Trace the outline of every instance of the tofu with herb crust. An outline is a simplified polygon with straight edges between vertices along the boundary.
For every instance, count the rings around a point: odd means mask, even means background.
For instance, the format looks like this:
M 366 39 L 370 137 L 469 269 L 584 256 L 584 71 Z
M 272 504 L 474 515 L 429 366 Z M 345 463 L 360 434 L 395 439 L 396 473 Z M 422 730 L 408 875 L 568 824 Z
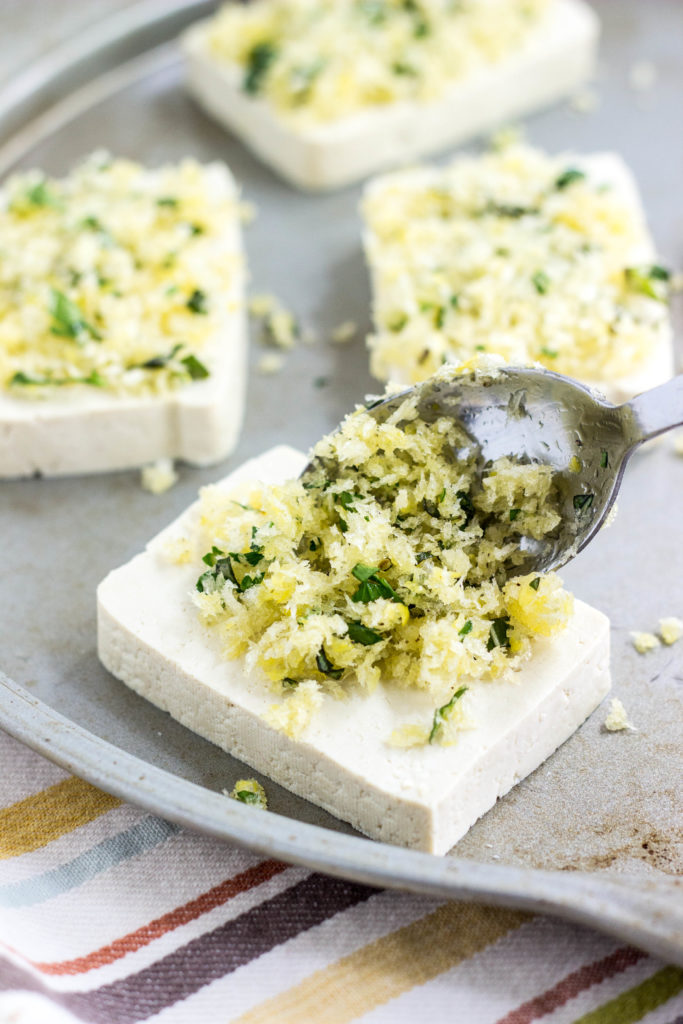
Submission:
M 668 306 L 669 272 L 658 260 L 634 179 L 619 156 L 610 153 L 549 155 L 528 145 L 514 143 L 480 156 L 464 156 L 441 168 L 426 166 L 379 177 L 367 186 L 364 198 L 365 248 L 372 279 L 374 331 L 369 340 L 372 373 L 380 379 L 407 385 L 427 378 L 444 363 L 460 363 L 483 352 L 520 366 L 536 363 L 595 387 L 616 405 L 669 379 L 674 373 L 672 326 Z
M 193 26 L 183 37 L 189 89 L 208 112 L 238 136 L 264 162 L 296 186 L 311 190 L 341 187 L 377 171 L 446 148 L 568 95 L 592 73 L 599 28 L 596 16 L 583 0 L 483 0 L 454 4 L 417 2 L 409 5 L 396 0 L 351 0 L 343 5 L 334 0 L 257 0 L 249 5 L 227 5 L 213 18 Z
M 11 256 L 0 267 L 0 477 L 74 474 L 137 467 L 170 457 L 201 465 L 224 459 L 236 443 L 242 417 L 247 342 L 244 303 L 245 270 L 239 221 L 239 196 L 229 171 L 221 164 L 202 166 L 191 159 L 152 170 L 98 152 L 59 180 L 34 171 L 13 175 L 0 191 L 0 243 Z
M 343 700 L 309 686 L 296 697 L 305 725 L 298 733 L 278 712 L 292 697 L 279 697 L 261 671 L 248 672 L 244 658 L 226 661 L 222 636 L 200 620 L 194 602 L 197 568 L 194 538 L 203 515 L 197 502 L 126 565 L 112 572 L 98 588 L 98 653 L 104 665 L 124 683 L 194 731 L 277 782 L 376 839 L 441 854 L 449 850 L 496 800 L 548 758 L 600 703 L 609 688 L 609 622 L 603 614 L 577 601 L 565 629 L 554 637 L 535 637 L 531 654 L 511 680 L 502 677 L 468 683 L 468 693 L 454 692 L 448 703 L 455 707 L 467 700 L 466 716 L 453 746 L 431 741 L 452 713 L 447 704 L 435 708 L 434 695 L 424 688 L 387 685 L 351 689 Z M 263 481 L 263 487 L 297 475 L 307 463 L 306 455 L 280 446 L 251 461 L 216 486 L 226 495 L 250 481 Z M 425 723 L 425 737 L 414 746 L 400 747 L 388 742 L 393 733 L 414 721 Z M 243 582 L 241 587 L 246 595 L 258 589 Z M 253 579 L 254 567 L 244 566 Z

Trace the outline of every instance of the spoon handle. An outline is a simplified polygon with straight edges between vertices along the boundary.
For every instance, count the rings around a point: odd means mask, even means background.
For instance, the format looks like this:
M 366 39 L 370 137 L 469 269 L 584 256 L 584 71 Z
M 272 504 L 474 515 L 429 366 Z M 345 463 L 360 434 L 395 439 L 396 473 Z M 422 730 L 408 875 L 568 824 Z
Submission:
M 637 396 L 625 405 L 633 413 L 633 426 L 632 445 L 637 445 L 673 428 L 683 425 L 683 373 L 661 385 Z

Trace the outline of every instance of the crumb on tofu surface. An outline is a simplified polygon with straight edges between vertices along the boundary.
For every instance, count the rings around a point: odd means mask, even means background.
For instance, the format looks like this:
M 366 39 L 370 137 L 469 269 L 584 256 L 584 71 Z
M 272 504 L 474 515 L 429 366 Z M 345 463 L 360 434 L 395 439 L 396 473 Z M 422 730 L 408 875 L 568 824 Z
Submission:
M 303 729 L 325 693 L 341 696 L 349 685 L 371 690 L 383 680 L 432 691 L 442 716 L 430 729 L 431 742 L 447 740 L 449 720 L 466 721 L 467 699 L 453 701 L 453 684 L 467 686 L 467 680 L 495 678 L 519 666 L 530 654 L 534 637 L 552 637 L 566 627 L 574 604 L 556 575 L 517 574 L 522 537 L 541 538 L 559 524 L 551 467 L 499 458 L 477 479 L 473 455 L 453 457 L 464 441 L 460 426 L 446 416 L 429 425 L 419 418 L 414 396 L 380 423 L 362 406 L 346 418 L 338 432 L 322 439 L 312 451 L 313 466 L 304 477 L 278 485 L 248 484 L 229 494 L 215 486 L 202 489 L 195 549 L 202 554 L 193 598 L 201 620 L 218 640 L 225 658 L 245 657 L 248 670 L 257 669 L 283 701 L 272 709 L 272 722 L 293 735 Z

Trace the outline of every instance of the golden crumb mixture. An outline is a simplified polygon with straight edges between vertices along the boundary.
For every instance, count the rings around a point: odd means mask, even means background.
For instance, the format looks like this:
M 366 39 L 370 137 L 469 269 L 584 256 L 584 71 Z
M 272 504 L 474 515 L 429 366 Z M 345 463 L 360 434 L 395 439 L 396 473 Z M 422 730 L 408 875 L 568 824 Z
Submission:
M 439 693 L 446 686 L 495 677 L 521 664 L 536 636 L 549 637 L 566 627 L 573 604 L 556 575 L 515 575 L 521 537 L 541 538 L 559 525 L 551 469 L 542 465 L 520 465 L 508 458 L 497 460 L 477 478 L 473 454 L 461 460 L 456 453 L 466 439 L 451 418 L 440 418 L 430 426 L 417 417 L 415 397 L 410 397 L 381 424 L 363 407 L 347 417 L 339 431 L 322 439 L 313 450 L 313 463 L 304 477 L 278 485 L 249 485 L 231 494 L 214 486 L 203 489 L 197 550 L 203 551 L 194 598 L 202 620 L 219 638 L 225 658 L 246 657 L 248 667 L 259 667 L 278 693 L 299 694 L 309 705 L 322 691 L 339 692 L 354 681 L 370 691 L 382 679 Z M 283 704 L 281 727 L 296 729 L 297 705 Z
M 364 111 L 404 100 L 427 102 L 440 98 L 448 86 L 502 60 L 522 46 L 555 0 L 347 0 L 255 0 L 247 5 L 228 4 L 213 18 L 208 31 L 208 47 L 213 58 L 240 66 L 244 92 L 265 98 L 280 114 L 295 122 L 328 123 Z
M 211 368 L 206 349 L 237 304 L 235 283 L 240 271 L 237 197 L 228 169 L 218 164 L 203 166 L 190 159 L 153 170 L 99 153 L 85 160 L 64 179 L 51 178 L 33 170 L 10 177 L 0 192 L 0 386 L 20 398 L 40 398 L 76 385 L 125 393 L 154 393 L 210 376 Z
M 526 145 L 517 144 L 477 157 L 463 157 L 444 169 L 427 168 L 386 176 L 368 190 L 363 207 L 367 226 L 366 249 L 373 277 L 375 334 L 369 341 L 374 376 L 410 383 L 426 379 L 445 362 L 461 363 L 480 352 L 498 354 L 511 364 L 541 363 L 547 368 L 589 382 L 611 381 L 637 372 L 657 348 L 668 327 L 668 270 L 642 256 L 653 251 L 641 213 L 630 199 L 568 158 L 550 156 Z

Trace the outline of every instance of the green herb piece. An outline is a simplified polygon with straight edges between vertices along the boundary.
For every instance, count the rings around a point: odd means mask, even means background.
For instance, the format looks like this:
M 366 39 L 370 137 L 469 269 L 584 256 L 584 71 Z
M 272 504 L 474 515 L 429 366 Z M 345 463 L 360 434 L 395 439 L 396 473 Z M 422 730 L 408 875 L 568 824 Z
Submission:
M 204 292 L 196 288 L 192 293 L 186 304 L 187 308 L 194 313 L 200 315 L 207 315 L 208 311 L 207 298 Z
M 321 543 L 319 539 L 318 540 L 312 539 L 309 545 L 309 549 L 312 553 L 316 551 L 321 547 Z
M 529 583 L 530 588 L 536 591 L 538 591 L 541 580 L 541 577 L 537 577 L 532 580 Z
M 179 204 L 179 200 L 177 197 L 169 196 L 163 196 L 156 199 L 156 205 L 160 207 L 173 208 L 177 208 Z
M 373 645 L 385 639 L 382 635 L 359 622 L 352 621 L 348 623 L 348 634 L 350 639 L 355 642 L 368 646 Z
M 455 692 L 449 701 L 444 705 L 435 711 L 431 730 L 428 739 L 428 743 L 433 743 L 441 726 L 447 721 L 448 714 L 454 707 L 457 702 L 467 691 L 468 687 L 459 687 Z
M 334 495 L 334 501 L 340 505 L 347 511 L 353 512 L 357 511 L 353 502 L 358 499 L 358 495 L 353 494 L 347 491 L 343 491 Z
M 452 294 L 449 301 L 451 306 L 456 309 L 458 308 L 459 304 L 459 296 L 456 294 Z
M 600 464 L 601 468 L 608 468 L 608 454 L 607 450 L 602 450 L 601 455 Z
M 16 372 L 8 382 L 8 386 L 33 386 L 58 387 L 76 384 L 83 384 L 95 387 L 105 387 L 107 382 L 97 371 L 93 370 L 87 376 L 62 377 L 31 375 L 21 371 Z
M 207 565 L 211 567 L 215 566 L 217 558 L 224 557 L 226 553 L 214 545 L 210 551 L 202 557 L 202 561 Z
M 588 509 L 592 504 L 595 494 L 589 493 L 575 495 L 573 498 L 573 506 L 578 511 L 582 511 Z
M 392 64 L 392 72 L 397 76 L 416 77 L 418 73 L 417 69 L 411 65 L 401 61 L 397 61 Z
M 204 379 L 210 376 L 210 372 L 206 367 L 196 356 L 190 354 L 180 360 L 192 380 L 199 380 Z
M 534 208 L 510 204 L 500 204 L 490 200 L 482 212 L 485 214 L 491 214 L 512 219 L 518 219 L 526 215 L 536 214 L 540 211 Z
M 550 280 L 547 274 L 544 271 L 540 270 L 533 275 L 531 279 L 536 291 L 540 294 L 547 294 L 550 284 Z
M 541 347 L 541 353 L 548 358 L 554 359 L 558 357 L 559 354 L 558 351 L 550 349 L 545 346 Z
M 431 557 L 432 557 L 432 553 L 428 551 L 425 551 L 416 553 L 416 561 L 419 565 L 423 561 Z
M 71 338 L 82 344 L 86 340 L 85 335 L 89 335 L 93 340 L 101 341 L 102 337 L 92 325 L 86 320 L 78 306 L 60 291 L 51 288 L 50 299 L 50 311 L 53 321 L 51 332 L 57 336 Z
M 193 237 L 199 236 L 204 234 L 206 230 L 205 226 L 197 223 L 189 223 L 190 235 Z
M 408 317 L 404 314 L 399 314 L 387 321 L 387 328 L 393 333 L 398 333 L 405 327 L 408 322 Z
M 438 496 L 437 497 L 437 501 L 439 504 L 443 502 L 445 498 L 446 494 L 446 487 L 444 486 L 442 490 Z
M 573 167 L 569 167 L 559 175 L 555 182 L 555 189 L 562 190 L 573 184 L 586 178 L 585 172 Z
M 460 529 L 463 530 L 467 528 L 477 512 L 468 493 L 464 491 L 459 491 L 455 494 L 459 501 L 460 506 L 465 516 L 464 524 L 461 525 Z
M 158 369 L 167 366 L 175 357 L 182 347 L 182 344 L 176 344 L 168 353 L 155 356 L 140 364 L 136 364 L 141 368 L 146 369 Z
M 42 180 L 27 191 L 26 196 L 26 200 L 34 206 L 43 208 L 48 207 L 56 209 L 60 209 L 62 204 L 58 197 L 51 191 L 45 180 Z
M 326 676 L 337 680 L 340 679 L 343 674 L 344 670 L 340 668 L 335 668 L 327 657 L 323 646 L 322 645 L 316 659 L 316 664 L 319 671 Z
M 510 621 L 508 616 L 504 616 L 493 620 L 490 629 L 489 636 L 486 649 L 490 651 L 497 647 L 509 647 L 509 641 L 508 634 L 510 627 Z
M 378 575 L 379 568 L 357 563 L 352 570 L 352 575 L 360 581 L 360 585 L 352 596 L 352 602 L 369 603 L 383 597 L 400 603 L 401 598 L 386 580 Z
M 254 45 L 247 56 L 246 69 L 242 87 L 245 92 L 254 95 L 260 92 L 262 88 L 269 69 L 278 54 L 277 48 L 270 42 L 265 41 Z
M 300 680 L 295 679 L 290 677 L 285 677 L 282 681 L 282 685 L 287 689 L 293 689 L 299 686 Z
M 243 593 L 255 586 L 259 585 L 263 581 L 265 574 L 261 573 L 253 576 L 246 574 L 238 584 L 239 593 Z
M 668 297 L 668 289 L 667 285 L 670 279 L 670 272 L 665 268 L 659 265 L 628 268 L 624 272 L 627 287 L 632 291 L 639 293 L 658 301 L 665 302 Z
M 322 388 L 328 386 L 330 382 L 330 378 L 326 376 L 321 376 L 314 378 L 313 383 L 314 387 L 318 388 Z
M 509 519 L 511 522 L 516 521 L 521 513 L 521 509 L 517 508 L 513 508 L 509 510 Z
M 458 635 L 463 637 L 469 634 L 473 630 L 473 625 L 471 620 L 467 620 L 459 631 Z
M 235 791 L 234 798 L 246 804 L 257 805 L 262 805 L 262 801 L 258 793 L 247 790 L 240 790 Z

